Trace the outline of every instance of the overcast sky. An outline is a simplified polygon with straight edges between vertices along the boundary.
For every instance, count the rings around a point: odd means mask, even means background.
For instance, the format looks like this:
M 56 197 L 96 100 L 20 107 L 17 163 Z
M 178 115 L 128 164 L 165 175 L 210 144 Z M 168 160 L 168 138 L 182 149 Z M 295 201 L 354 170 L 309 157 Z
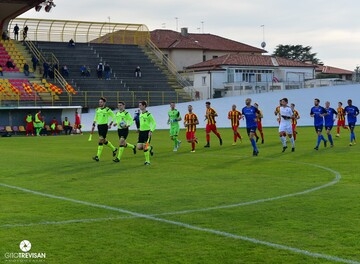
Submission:
M 312 52 L 317 53 L 317 57 L 327 65 L 352 70 L 360 63 L 360 20 L 359 15 L 360 1 L 356 0 L 339 1 L 319 0 L 304 0 L 300 1 L 288 0 L 254 0 L 248 1 L 242 0 L 224 0 L 220 1 L 190 0 L 175 1 L 167 0 L 140 0 L 134 1 L 112 0 L 53 0 L 56 5 L 50 13 L 30 11 L 21 16 L 29 18 L 59 19 L 108 22 L 110 17 L 110 22 L 127 23 L 138 23 L 147 25 L 150 30 L 164 28 L 174 30 L 186 27 L 193 33 L 203 32 L 217 35 L 254 46 L 259 47 L 264 37 L 267 44 L 265 48 L 270 55 L 278 44 L 299 44 L 312 47 Z

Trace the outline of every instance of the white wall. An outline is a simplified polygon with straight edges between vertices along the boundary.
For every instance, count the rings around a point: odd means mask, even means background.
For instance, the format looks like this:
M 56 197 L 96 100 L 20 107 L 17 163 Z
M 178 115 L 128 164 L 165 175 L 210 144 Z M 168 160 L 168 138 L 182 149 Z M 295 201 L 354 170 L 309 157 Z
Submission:
M 245 96 L 229 97 L 209 100 L 218 113 L 217 123 L 218 127 L 231 127 L 226 115 L 230 109 L 232 104 L 237 104 L 239 111 L 243 107 L 246 97 L 252 98 L 253 102 L 257 102 L 264 114 L 263 125 L 267 127 L 272 126 L 277 126 L 277 122 L 273 112 L 278 103 L 280 98 L 287 97 L 290 103 L 296 103 L 296 108 L 300 113 L 300 118 L 298 126 L 309 126 L 313 125 L 313 120 L 309 115 L 310 109 L 313 105 L 314 98 L 319 98 L 322 106 L 326 101 L 330 101 L 333 108 L 337 108 L 337 102 L 342 101 L 345 107 L 347 99 L 352 99 L 354 105 L 360 107 L 360 85 L 346 85 L 344 86 L 324 87 L 272 92 L 267 93 L 255 94 Z M 176 106 L 183 117 L 186 113 L 188 104 L 193 105 L 194 111 L 198 116 L 200 123 L 199 128 L 205 127 L 204 117 L 205 113 L 205 100 L 186 103 L 180 103 Z M 150 107 L 148 109 L 154 116 L 157 122 L 157 129 L 168 129 L 167 120 L 167 113 L 169 109 L 169 105 Z M 82 122 L 84 126 L 84 131 L 91 129 L 92 120 L 94 116 L 94 109 L 87 114 L 82 114 Z M 129 109 L 128 111 L 133 114 L 135 109 Z M 241 127 L 246 126 L 243 120 Z M 132 128 L 135 129 L 135 124 Z

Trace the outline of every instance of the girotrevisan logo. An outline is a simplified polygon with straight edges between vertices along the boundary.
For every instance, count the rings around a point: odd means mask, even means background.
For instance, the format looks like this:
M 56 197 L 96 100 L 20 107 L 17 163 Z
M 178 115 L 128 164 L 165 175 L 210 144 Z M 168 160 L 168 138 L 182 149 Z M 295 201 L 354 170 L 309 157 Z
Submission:
M 19 247 L 22 252 L 5 253 L 4 256 L 6 261 L 9 262 L 23 262 L 27 260 L 33 262 L 41 262 L 45 261 L 46 257 L 46 253 L 41 252 L 41 253 L 30 252 L 32 245 L 30 241 L 26 240 L 22 240 L 19 245 Z

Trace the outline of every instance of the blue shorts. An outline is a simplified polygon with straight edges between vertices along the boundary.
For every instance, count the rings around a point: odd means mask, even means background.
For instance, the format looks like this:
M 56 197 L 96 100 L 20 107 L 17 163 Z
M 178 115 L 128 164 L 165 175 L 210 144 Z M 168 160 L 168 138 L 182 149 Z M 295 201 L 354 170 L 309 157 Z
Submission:
M 333 125 L 327 126 L 325 124 L 325 128 L 327 131 L 331 131 L 333 127 Z
M 316 132 L 322 132 L 323 128 L 323 125 L 315 125 L 314 127 Z
M 350 129 L 353 129 L 356 125 L 356 123 L 354 122 L 349 122 L 348 125 Z
M 247 127 L 247 134 L 250 135 L 250 133 L 255 133 L 257 128 L 257 126 L 253 126 L 255 127 Z

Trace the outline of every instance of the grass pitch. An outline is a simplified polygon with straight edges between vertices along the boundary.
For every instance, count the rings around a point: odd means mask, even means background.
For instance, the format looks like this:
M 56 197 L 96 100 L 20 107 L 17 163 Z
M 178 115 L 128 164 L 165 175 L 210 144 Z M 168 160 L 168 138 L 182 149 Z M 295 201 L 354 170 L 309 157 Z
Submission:
M 225 144 L 220 147 L 216 137 L 211 135 L 211 149 L 203 148 L 205 136 L 203 129 L 198 130 L 199 143 L 195 153 L 190 153 L 190 145 L 183 140 L 185 132 L 181 130 L 182 145 L 178 152 L 172 152 L 173 144 L 168 138 L 168 131 L 155 131 L 152 142 L 155 152 L 150 166 L 144 166 L 144 154 L 140 151 L 134 156 L 131 149 L 125 149 L 121 163 L 113 163 L 110 149 L 104 148 L 100 162 L 93 161 L 97 146 L 95 134 L 92 142 L 87 142 L 88 134 L 81 136 L 32 137 L 16 136 L 0 139 L 1 168 L 0 181 L 1 212 L 0 217 L 0 263 L 221 263 L 360 263 L 359 249 L 360 245 L 359 175 L 360 145 L 348 147 L 348 132 L 342 132 L 341 138 L 334 138 L 336 147 L 314 150 L 316 136 L 313 128 L 298 128 L 299 133 L 295 152 L 291 153 L 289 148 L 284 154 L 275 128 L 265 128 L 265 144 L 259 144 L 260 155 L 253 158 L 249 141 L 244 138 L 242 143 L 232 147 L 232 132 L 228 129 L 220 129 Z M 46 258 L 18 258 L 19 245 L 22 240 L 30 240 L 32 247 L 28 253 L 46 253 Z M 107 138 L 117 146 L 117 135 L 112 131 Z M 128 142 L 136 143 L 137 134 L 131 131 Z M 245 136 L 245 130 L 241 129 L 241 134 Z

